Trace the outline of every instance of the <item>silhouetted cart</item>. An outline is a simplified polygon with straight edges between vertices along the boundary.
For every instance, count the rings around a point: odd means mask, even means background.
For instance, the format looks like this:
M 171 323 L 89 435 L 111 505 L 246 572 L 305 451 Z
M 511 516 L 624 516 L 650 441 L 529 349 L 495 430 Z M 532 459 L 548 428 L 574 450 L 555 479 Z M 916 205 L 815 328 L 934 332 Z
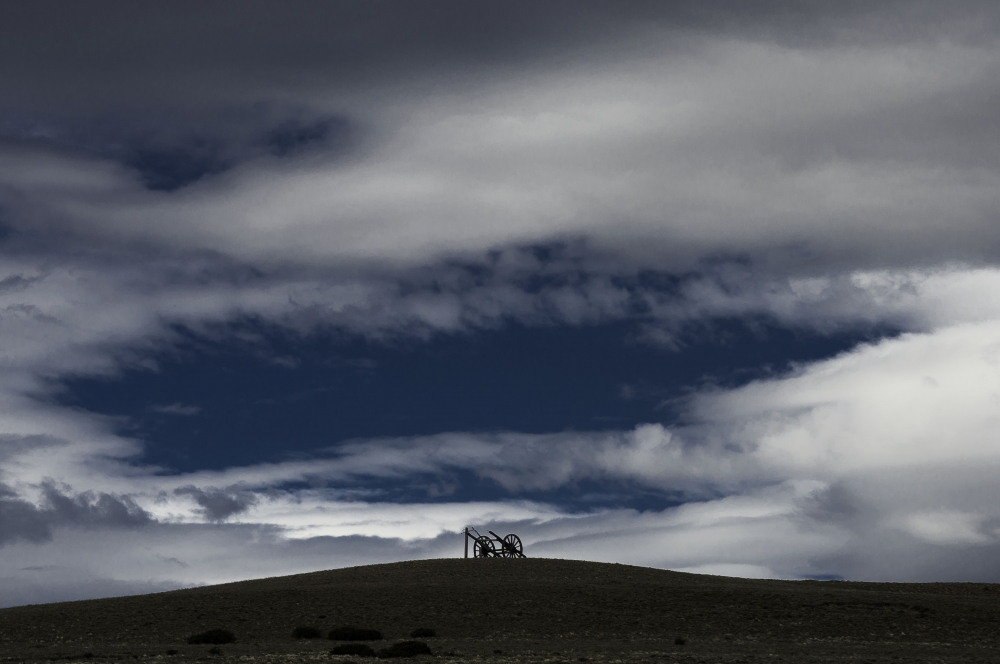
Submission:
M 502 538 L 492 531 L 488 531 L 492 537 L 481 535 L 474 527 L 466 527 L 465 532 L 465 558 L 469 558 L 469 540 L 473 541 L 473 557 L 478 558 L 498 557 L 519 558 L 524 558 L 522 542 L 516 534 L 509 534 Z

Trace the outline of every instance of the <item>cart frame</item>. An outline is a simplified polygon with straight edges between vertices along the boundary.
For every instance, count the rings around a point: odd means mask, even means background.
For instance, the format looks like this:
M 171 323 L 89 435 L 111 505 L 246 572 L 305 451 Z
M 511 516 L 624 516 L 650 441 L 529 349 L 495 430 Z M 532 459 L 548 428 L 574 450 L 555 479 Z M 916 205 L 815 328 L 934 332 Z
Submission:
M 501 557 L 510 558 L 526 558 L 523 552 L 523 546 L 519 537 L 512 533 L 501 537 L 491 530 L 487 531 L 493 538 L 480 534 L 476 528 L 470 526 L 464 529 L 465 559 L 469 558 L 469 541 L 473 541 L 473 558 Z

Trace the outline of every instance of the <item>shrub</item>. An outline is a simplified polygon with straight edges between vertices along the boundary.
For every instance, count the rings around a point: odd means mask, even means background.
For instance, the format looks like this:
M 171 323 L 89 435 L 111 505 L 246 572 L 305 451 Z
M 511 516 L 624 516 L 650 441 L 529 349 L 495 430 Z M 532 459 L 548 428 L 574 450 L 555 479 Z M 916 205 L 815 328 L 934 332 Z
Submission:
M 683 637 L 679 636 L 675 638 L 674 644 L 677 645 L 682 645 L 680 646 L 686 645 L 686 639 Z
M 380 630 L 358 628 L 346 626 L 332 629 L 327 637 L 331 640 L 346 641 L 375 641 L 383 639 Z
M 179 651 L 175 649 L 168 649 L 166 652 L 167 655 L 174 655 L 178 654 Z
M 187 644 L 223 644 L 230 643 L 235 641 L 235 637 L 233 633 L 227 630 L 221 629 L 214 629 L 208 631 L 190 636 L 187 640 Z
M 319 629 L 311 626 L 298 626 L 292 631 L 293 638 L 300 639 L 308 639 L 319 638 L 321 637 L 321 633 Z
M 208 650 L 208 654 L 214 655 L 218 655 L 222 654 L 222 649 L 217 646 L 215 646 Z
M 378 658 L 388 658 L 411 657 L 424 654 L 429 655 L 433 654 L 431 650 L 427 644 L 421 641 L 403 641 L 394 644 L 386 648 L 379 650 L 377 654 Z
M 352 655 L 362 657 L 373 657 L 377 654 L 371 647 L 363 643 L 346 643 L 335 646 L 330 652 L 331 655 Z
M 413 638 L 427 638 L 436 636 L 435 630 L 430 628 L 417 628 L 411 632 L 410 636 Z

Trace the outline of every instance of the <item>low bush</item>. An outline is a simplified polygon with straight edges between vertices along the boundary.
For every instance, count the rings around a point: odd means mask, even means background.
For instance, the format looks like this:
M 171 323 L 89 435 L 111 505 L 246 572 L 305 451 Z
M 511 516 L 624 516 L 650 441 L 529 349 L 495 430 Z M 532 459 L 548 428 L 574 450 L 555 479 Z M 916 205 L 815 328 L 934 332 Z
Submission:
M 377 654 L 371 647 L 363 643 L 346 643 L 335 646 L 330 652 L 331 655 L 352 655 L 362 657 L 373 657 Z
M 674 641 L 675 645 L 682 645 L 680 646 L 686 645 L 686 639 L 683 637 L 677 636 Z
M 236 640 L 234 634 L 228 630 L 220 629 L 213 629 L 205 632 L 193 635 L 187 638 L 187 644 L 225 644 L 234 642 Z
M 410 636 L 413 638 L 426 638 L 435 637 L 436 633 L 434 629 L 428 628 L 417 628 L 411 632 Z
M 310 626 L 298 626 L 292 631 L 293 638 L 300 639 L 312 639 L 321 637 L 321 633 L 318 628 Z
M 215 646 L 208 650 L 208 654 L 215 655 L 221 655 L 222 653 L 222 649 L 217 646 Z
M 380 630 L 368 629 L 346 626 L 333 629 L 329 633 L 328 637 L 330 640 L 347 641 L 375 641 L 383 639 Z
M 401 641 L 378 651 L 377 657 L 382 658 L 390 658 L 413 657 L 419 655 L 432 655 L 433 653 L 427 644 L 421 641 Z

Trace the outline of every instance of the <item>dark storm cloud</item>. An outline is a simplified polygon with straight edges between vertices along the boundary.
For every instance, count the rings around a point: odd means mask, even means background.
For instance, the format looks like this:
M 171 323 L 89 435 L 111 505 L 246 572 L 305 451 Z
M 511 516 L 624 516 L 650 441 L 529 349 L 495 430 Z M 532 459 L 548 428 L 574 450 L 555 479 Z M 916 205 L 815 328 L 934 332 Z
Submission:
M 128 496 L 116 496 L 105 493 L 86 492 L 70 496 L 56 487 L 54 483 L 48 482 L 43 485 L 41 507 L 21 498 L 11 487 L 0 484 L 0 546 L 20 540 L 36 543 L 46 542 L 52 539 L 52 528 L 58 526 L 85 526 L 134 527 L 149 524 L 151 517 Z
M 377 74 L 392 76 L 398 72 L 437 66 L 445 62 L 518 61 L 580 41 L 587 43 L 610 31 L 620 19 L 635 20 L 631 12 L 574 2 L 569 12 L 566 4 L 511 3 L 488 5 L 449 1 L 432 3 L 384 2 L 201 3 L 178 3 L 168 7 L 151 3 L 105 2 L 82 6 L 59 1 L 5 9 L 0 55 L 6 92 L 45 102 L 67 97 L 91 100 L 172 96 L 186 89 L 185 99 L 168 101 L 183 104 L 217 96 L 209 81 L 219 84 L 228 92 L 246 85 L 277 81 L 293 72 L 298 76 L 326 75 L 354 85 Z M 648 15 L 650 3 L 631 3 Z
M 893 3 L 714 2 L 512 2 L 494 6 L 448 0 L 421 4 L 397 0 L 368 2 L 214 3 L 149 3 L 100 2 L 83 5 L 58 0 L 5 7 L 0 27 L 0 98 L 6 102 L 0 117 L 0 138 L 117 161 L 134 170 L 147 189 L 170 192 L 260 155 L 292 156 L 309 147 L 344 150 L 351 127 L 347 117 L 268 106 L 272 98 L 310 99 L 317 84 L 335 98 L 376 84 L 405 86 L 372 103 L 398 103 L 399 94 L 419 97 L 442 86 L 476 87 L 572 59 L 595 63 L 619 60 L 638 48 L 690 47 L 684 36 L 737 34 L 759 39 L 808 43 L 861 38 L 873 31 L 872 14 L 886 17 L 875 31 L 878 38 L 938 34 L 956 10 L 942 14 L 933 4 L 907 3 L 904 12 Z
M 21 539 L 36 543 L 48 541 L 51 537 L 50 525 L 45 517 L 36 506 L 17 497 L 16 493 L 8 487 L 0 484 L 0 546 Z
M 77 116 L 126 117 L 122 127 L 164 124 L 161 133 L 111 132 L 85 149 L 54 115 L 26 91 L 9 105 L 27 127 L 0 161 L 0 202 L 13 247 L 52 252 L 62 246 L 222 256 L 250 264 L 371 265 L 427 264 L 450 255 L 480 255 L 498 247 L 586 238 L 593 248 L 585 269 L 597 270 L 605 262 L 673 271 L 693 269 L 705 255 L 740 255 L 781 272 L 806 272 L 995 259 L 999 127 L 993 110 L 1000 95 L 996 53 L 967 36 L 989 28 L 993 15 L 980 5 L 962 4 L 948 19 L 923 3 L 834 6 L 799 4 L 751 15 L 731 5 L 716 5 L 708 18 L 594 8 L 581 13 L 607 28 L 594 39 L 573 12 L 563 28 L 541 17 L 535 30 L 554 32 L 546 47 L 518 49 L 530 37 L 513 30 L 509 41 L 482 39 L 482 58 L 425 35 L 417 17 L 410 35 L 429 53 L 425 59 L 388 46 L 373 61 L 393 76 L 365 76 L 367 40 L 317 40 L 310 65 L 284 71 L 282 43 L 274 59 L 239 63 L 239 49 L 206 52 L 202 63 L 166 59 L 142 71 L 164 97 L 149 96 L 120 72 L 94 67 L 92 75 L 117 80 L 112 97 L 90 94 L 93 104 L 60 103 Z M 278 110 L 243 135 L 226 121 L 263 101 Z M 263 18 L 252 15 L 246 24 L 219 26 L 218 45 L 245 38 Z M 56 67 L 35 77 L 40 89 L 64 90 L 60 75 L 86 79 L 91 73 L 66 74 Z M 354 30 L 393 30 L 395 11 L 382 21 L 345 20 Z M 462 44 L 468 32 L 426 21 Z M 336 159 L 343 134 L 356 159 Z M 306 26 L 289 53 L 314 39 Z M 170 34 L 180 42 L 205 19 Z M 58 151 L 59 158 L 31 149 L 36 144 Z M 916 41 L 897 40 L 892 25 Z M 172 76 L 193 89 L 170 88 Z M 86 43 L 73 63 L 88 61 Z M 199 76 L 225 79 L 198 86 Z M 175 193 L 156 197 L 140 187 Z M 518 21 L 542 11 L 525 8 Z M 116 50 L 117 32 L 103 48 Z
M 9 164 L 0 159 L 0 207 L 17 249 L 62 246 L 220 255 L 249 263 L 428 262 L 453 253 L 471 255 L 504 245 L 586 238 L 621 264 L 683 270 L 705 255 L 743 253 L 758 264 L 803 271 L 995 258 L 995 186 L 998 169 L 997 66 L 991 50 L 1000 11 L 987 2 L 573 2 L 484 4 L 448 2 L 210 3 L 39 2 L 6 8 L 0 27 L 0 135 L 8 141 Z M 177 192 L 178 207 L 134 185 L 156 192 Z
M 243 512 L 257 504 L 258 498 L 251 492 L 233 489 L 202 489 L 192 486 L 175 489 L 174 494 L 180 496 L 191 496 L 200 507 L 202 515 L 210 521 L 221 521 Z
M 321 75 L 353 86 L 378 76 L 390 79 L 444 66 L 457 70 L 486 66 L 522 66 L 533 61 L 597 53 L 607 59 L 641 46 L 645 40 L 672 40 L 686 33 L 729 35 L 801 45 L 847 41 L 938 39 L 943 30 L 963 40 L 988 35 L 998 19 L 992 2 L 821 2 L 782 0 L 749 3 L 727 0 L 714 2 L 580 1 L 473 3 L 451 0 L 424 2 L 377 0 L 365 2 L 181 2 L 169 3 L 105 1 L 85 4 L 51 0 L 5 6 L 0 24 L 0 98 L 52 103 L 71 98 L 85 104 L 114 99 L 136 101 L 147 97 L 183 106 L 249 85 L 299 85 L 304 77 Z
M 55 524 L 125 527 L 133 527 L 148 524 L 151 520 L 150 515 L 127 496 L 116 496 L 106 493 L 97 493 L 90 491 L 71 496 L 59 490 L 54 483 L 47 483 L 43 488 L 43 495 L 46 507 L 43 512 Z
M 45 149 L 67 154 L 115 161 L 133 170 L 147 189 L 157 191 L 174 191 L 208 176 L 224 172 L 240 163 L 269 156 L 294 157 L 311 150 L 344 152 L 349 146 L 352 131 L 345 118 L 312 112 L 301 108 L 287 108 L 264 104 L 256 104 L 246 108 L 208 111 L 200 114 L 160 112 L 123 113 L 116 109 L 88 116 L 52 112 L 44 113 L 0 111 L 0 140 L 5 140 L 7 149 Z

